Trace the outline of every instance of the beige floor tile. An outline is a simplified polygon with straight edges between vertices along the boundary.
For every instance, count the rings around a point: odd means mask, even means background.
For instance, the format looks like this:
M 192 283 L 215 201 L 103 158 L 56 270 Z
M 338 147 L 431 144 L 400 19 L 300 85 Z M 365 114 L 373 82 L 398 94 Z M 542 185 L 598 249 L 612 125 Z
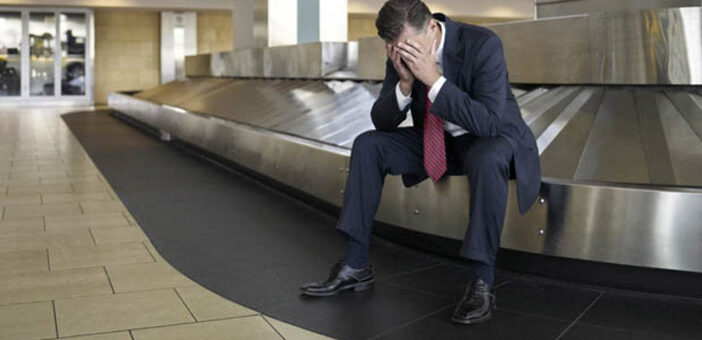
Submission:
M 197 320 L 198 321 L 204 321 L 236 317 L 259 314 L 255 311 L 228 300 L 200 286 L 193 287 L 181 287 L 176 289 L 183 300 Z
M 5 306 L 0 306 L 0 340 L 35 339 L 44 339 L 56 337 L 56 332 L 52 302 L 41 302 L 39 303 L 24 304 Z
M 132 243 L 111 244 L 83 247 L 59 248 L 49 249 L 49 259 L 52 270 L 71 268 L 91 267 L 116 264 L 153 263 L 154 261 L 146 247 L 140 242 Z
M 80 204 L 86 214 L 112 213 L 118 213 L 122 211 L 127 210 L 119 201 L 87 201 L 85 202 L 81 202 Z
M 28 196 L 8 197 L 4 197 L 0 196 L 0 206 L 19 205 L 34 205 L 41 204 L 41 195 L 26 195 Z
M 35 187 L 40 186 L 40 182 L 39 177 L 28 177 L 10 176 L 9 180 L 6 180 L 5 183 L 12 188 L 13 187 L 22 187 L 26 186 L 31 187 Z
M 192 317 L 173 289 L 153 291 L 66 299 L 59 299 L 55 301 L 56 313 L 59 335 L 64 337 L 68 336 L 104 332 L 119 331 L 138 328 L 151 327 L 185 323 L 194 321 Z M 202 339 L 200 336 L 192 339 Z
M 116 213 L 109 214 L 96 214 L 72 216 L 64 216 L 60 217 L 50 216 L 46 217 L 46 227 L 47 231 L 54 230 L 60 230 L 80 228 L 92 228 L 93 230 L 104 227 L 110 227 L 129 226 L 130 224 L 123 214 Z
M 36 232 L 44 230 L 44 219 L 41 217 L 32 217 L 28 218 L 9 220 L 0 220 L 0 234 L 5 234 L 19 232 Z
M 121 265 L 108 265 L 106 269 L 116 293 L 122 292 L 140 291 L 165 288 L 194 286 L 196 284 L 178 271 L 169 264 L 165 262 L 155 262 L 157 263 Z
M 51 204 L 45 204 L 43 205 L 39 204 L 15 206 L 7 206 L 5 210 L 4 219 L 8 219 L 28 217 L 45 216 L 70 216 L 81 215 L 82 213 L 80 206 L 76 203 L 55 203 Z
M 49 270 L 46 250 L 31 250 L 9 251 L 4 251 L 0 252 L 0 273 L 5 274 L 9 274 L 22 272 L 41 271 L 47 271 Z
M 90 335 L 78 336 L 66 338 L 58 338 L 61 340 L 119 340 L 132 340 L 131 336 L 130 336 L 129 332 L 112 332 L 114 333 L 109 333 Z
M 112 289 L 103 268 L 81 268 L 75 269 L 58 270 L 47 272 L 32 272 L 9 274 L 0 274 L 0 305 L 29 302 L 52 300 L 57 298 L 112 294 Z
M 64 178 L 62 177 L 60 178 L 42 179 L 41 182 L 42 185 L 57 185 L 61 184 L 66 185 L 79 185 L 77 186 L 86 185 L 105 185 L 95 174 L 90 176 L 85 176 L 72 178 L 67 176 Z
M 77 230 L 55 231 L 24 232 L 0 234 L 0 249 L 7 250 L 26 250 L 62 247 L 90 246 L 95 244 L 89 230 L 85 229 L 75 229 Z
M 153 244 L 149 241 L 144 241 L 142 242 L 149 251 L 152 256 L 153 257 L 154 257 L 157 262 L 167 262 L 160 254 Z
M 94 237 L 97 244 L 117 243 L 149 241 L 149 240 L 140 227 L 132 226 L 128 227 L 113 227 L 97 228 L 92 231 Z
M 240 318 L 172 326 L 132 331 L 135 339 L 136 340 L 186 340 L 197 339 L 220 340 L 283 340 L 268 323 L 259 316 L 253 316 Z
M 108 201 L 113 202 L 112 198 L 109 194 L 105 192 L 99 193 L 78 193 L 56 194 L 52 194 L 42 195 L 41 199 L 44 204 L 59 203 L 66 203 L 96 201 Z
M 138 224 L 135 218 L 127 211 L 124 211 L 122 212 L 125 217 L 131 225 L 138 225 Z
M 266 316 L 263 317 L 269 321 L 272 326 L 282 335 L 284 339 L 289 340 L 332 340 L 332 338 L 306 330 L 291 324 Z
M 57 186 L 50 186 L 32 187 L 28 187 L 8 188 L 7 196 L 18 196 L 35 195 L 42 194 L 65 193 L 70 193 L 75 192 L 71 186 L 59 185 Z
M 73 186 L 74 190 L 74 192 L 79 193 L 96 193 L 109 192 L 109 188 L 105 185 L 104 184 L 100 186 Z

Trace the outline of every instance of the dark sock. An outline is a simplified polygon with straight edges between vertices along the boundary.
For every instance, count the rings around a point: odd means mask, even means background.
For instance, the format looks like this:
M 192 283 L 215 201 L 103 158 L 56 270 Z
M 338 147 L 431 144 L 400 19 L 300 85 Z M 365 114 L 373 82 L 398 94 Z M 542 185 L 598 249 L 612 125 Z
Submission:
M 471 267 L 475 276 L 476 277 L 481 279 L 491 287 L 493 286 L 494 282 L 494 266 L 480 261 L 475 261 L 470 261 Z
M 370 264 L 369 255 L 369 247 L 366 246 L 352 238 L 348 236 L 345 236 L 346 242 L 345 262 L 351 267 L 355 269 L 360 269 L 365 267 Z

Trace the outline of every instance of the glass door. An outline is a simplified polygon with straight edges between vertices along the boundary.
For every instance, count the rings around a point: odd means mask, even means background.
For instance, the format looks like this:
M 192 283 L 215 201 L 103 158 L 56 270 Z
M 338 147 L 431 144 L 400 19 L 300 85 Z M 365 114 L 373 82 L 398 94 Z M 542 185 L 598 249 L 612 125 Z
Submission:
M 24 103 L 55 102 L 85 104 L 92 104 L 93 80 L 92 68 L 93 56 L 92 44 L 93 14 L 89 9 L 19 8 L 0 7 L 0 102 L 17 102 Z
M 55 14 L 52 12 L 30 12 L 29 17 L 30 77 L 30 96 L 55 96 L 54 84 L 55 80 L 55 60 L 54 62 L 56 39 L 56 27 Z
M 0 98 L 5 97 L 19 97 L 21 94 L 21 68 L 22 17 L 20 11 L 2 11 L 0 8 Z
M 61 29 L 61 95 L 78 96 L 86 94 L 86 74 L 85 70 L 86 60 L 87 32 L 86 17 L 85 13 L 61 13 L 60 27 Z

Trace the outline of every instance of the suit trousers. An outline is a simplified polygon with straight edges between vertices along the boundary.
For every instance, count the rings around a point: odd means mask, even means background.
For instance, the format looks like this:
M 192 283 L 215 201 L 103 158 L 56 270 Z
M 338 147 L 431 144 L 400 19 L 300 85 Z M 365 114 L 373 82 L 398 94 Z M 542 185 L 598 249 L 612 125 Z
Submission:
M 454 137 L 445 131 L 445 142 L 448 171 L 445 175 L 467 175 L 470 189 L 469 210 L 469 224 L 460 251 L 462 257 L 494 266 L 495 258 L 498 251 L 508 196 L 508 184 L 513 158 L 512 148 L 504 138 L 478 138 L 472 134 L 466 134 Z M 366 247 L 369 245 L 374 219 L 380 200 L 386 174 L 396 175 L 411 174 L 427 175 L 423 164 L 423 130 L 413 127 L 404 127 L 389 131 L 369 130 L 355 138 L 352 148 L 349 173 L 344 194 L 344 199 L 337 226 L 338 230 Z

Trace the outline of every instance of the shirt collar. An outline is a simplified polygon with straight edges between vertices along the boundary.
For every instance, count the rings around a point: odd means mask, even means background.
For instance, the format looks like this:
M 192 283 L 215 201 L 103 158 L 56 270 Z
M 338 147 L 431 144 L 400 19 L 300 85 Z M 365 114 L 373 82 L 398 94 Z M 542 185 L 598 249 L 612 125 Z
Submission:
M 437 20 L 438 24 L 440 25 L 441 33 L 441 40 L 435 54 L 437 63 L 442 64 L 443 62 L 443 52 L 446 35 L 446 33 L 445 24 L 441 21 Z

